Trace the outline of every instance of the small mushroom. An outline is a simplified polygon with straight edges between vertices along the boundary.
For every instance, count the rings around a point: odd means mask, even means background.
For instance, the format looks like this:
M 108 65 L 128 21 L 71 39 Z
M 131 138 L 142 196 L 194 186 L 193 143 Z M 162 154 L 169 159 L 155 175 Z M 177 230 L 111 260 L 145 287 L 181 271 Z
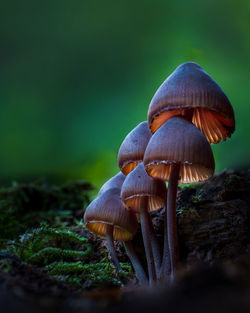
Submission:
M 158 279 L 159 275 L 161 263 L 161 253 L 149 213 L 149 211 L 154 211 L 165 206 L 167 195 L 167 191 L 165 183 L 161 180 L 150 177 L 145 170 L 143 163 L 141 163 L 132 171 L 128 174 L 122 186 L 121 193 L 121 197 L 126 207 L 139 214 L 140 212 L 142 232 L 147 260 L 150 283 L 155 279 L 155 274 Z
M 182 115 L 187 119 L 193 122 L 204 134 L 210 143 L 217 143 L 231 136 L 234 131 L 235 127 L 234 111 L 228 98 L 219 86 L 204 70 L 200 65 L 192 62 L 188 62 L 178 66 L 174 72 L 165 80 L 156 92 L 151 101 L 148 113 L 148 120 L 150 128 L 153 133 L 169 119 L 174 116 L 178 115 Z
M 173 117 L 157 130 L 150 140 L 144 155 L 144 164 L 147 172 L 150 176 L 169 181 L 168 185 L 167 208 L 165 224 L 167 227 L 164 234 L 168 234 L 168 239 L 171 262 L 171 276 L 173 277 L 179 258 L 176 216 L 176 197 L 178 182 L 184 183 L 197 182 L 208 178 L 214 174 L 214 160 L 211 148 L 205 137 L 198 128 L 184 119 L 179 117 Z M 164 264 L 164 258 L 166 254 L 166 246 L 164 242 L 163 267 L 167 265 Z
M 145 273 L 136 255 L 130 242 L 137 230 L 138 224 L 137 219 L 134 212 L 126 209 L 121 200 L 120 195 L 120 188 L 110 188 L 104 192 L 90 203 L 85 212 L 84 217 L 84 222 L 89 231 L 101 237 L 106 238 L 108 251 L 110 251 L 111 257 L 118 271 L 122 270 L 121 269 L 120 265 L 115 252 L 114 244 L 114 240 L 123 241 L 132 263 L 136 271 L 136 275 L 141 283 L 145 283 L 147 280 Z M 128 241 L 128 244 L 124 243 Z
M 148 124 L 145 120 L 144 122 L 142 122 L 129 133 L 125 138 L 120 147 L 118 154 L 118 163 L 119 167 L 124 175 L 126 175 L 134 169 L 143 159 L 144 152 L 147 146 L 148 142 L 152 135 L 149 128 Z
M 123 183 L 126 176 L 121 172 L 118 173 L 107 181 L 107 182 L 104 183 L 102 187 L 101 187 L 99 192 L 98 195 L 99 196 L 107 190 L 112 188 L 116 187 L 121 189 Z

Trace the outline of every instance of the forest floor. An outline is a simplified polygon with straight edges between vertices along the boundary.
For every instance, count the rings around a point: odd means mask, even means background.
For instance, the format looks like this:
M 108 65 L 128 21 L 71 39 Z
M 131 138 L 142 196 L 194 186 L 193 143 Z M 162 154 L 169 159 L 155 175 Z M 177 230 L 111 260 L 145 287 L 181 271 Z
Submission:
M 80 181 L 61 186 L 51 185 L 43 181 L 28 184 L 14 183 L 9 188 L 0 188 L 0 303 L 1 313 L 18 312 L 67 312 L 123 312 L 152 311 L 163 312 L 167 311 L 182 312 L 250 312 L 250 170 L 247 171 L 225 171 L 202 183 L 180 187 L 178 191 L 177 206 L 178 229 L 181 257 L 181 264 L 174 283 L 170 285 L 166 283 L 154 288 L 139 287 L 135 278 L 129 261 L 121 244 L 116 242 L 116 249 L 123 271 L 118 275 L 110 262 L 105 246 L 105 241 L 89 233 L 82 223 L 83 212 L 90 200 L 89 195 L 92 188 L 88 183 Z M 163 243 L 163 221 L 164 209 L 151 214 L 159 242 Z M 141 236 L 139 230 L 133 241 L 136 250 L 144 265 L 145 261 Z

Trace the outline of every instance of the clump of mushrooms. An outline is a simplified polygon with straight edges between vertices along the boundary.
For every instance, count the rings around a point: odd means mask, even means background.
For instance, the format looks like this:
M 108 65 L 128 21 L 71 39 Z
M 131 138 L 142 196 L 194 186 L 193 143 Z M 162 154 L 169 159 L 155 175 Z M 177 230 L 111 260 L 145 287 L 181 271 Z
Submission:
M 174 72 L 165 80 L 156 92 L 151 101 L 148 112 L 148 122 L 142 122 L 126 136 L 120 147 L 118 155 L 118 164 L 121 171 L 103 185 L 96 199 L 90 204 L 85 213 L 84 220 L 89 230 L 107 239 L 109 249 L 114 263 L 119 271 L 119 265 L 114 248 L 113 240 L 126 240 L 125 247 L 133 265 L 140 284 L 147 283 L 148 280 L 137 256 L 135 255 L 131 240 L 137 229 L 136 213 L 140 220 L 146 257 L 147 261 L 149 282 L 151 286 L 163 279 L 172 281 L 179 264 L 178 238 L 176 214 L 176 202 L 178 183 L 198 182 L 207 179 L 213 175 L 215 165 L 210 143 L 217 143 L 231 136 L 235 129 L 234 111 L 228 98 L 219 86 L 204 70 L 199 64 L 188 62 L 178 66 Z M 159 246 L 151 219 L 150 211 L 165 207 L 164 234 L 164 244 L 162 250 Z M 94 216 L 95 211 L 99 211 L 99 217 Z M 168 180 L 168 192 L 164 182 Z M 116 218 L 112 217 L 111 211 L 115 212 Z
M 132 171 L 128 174 L 122 186 L 121 193 L 121 197 L 126 207 L 140 214 L 141 227 L 147 261 L 148 265 L 149 281 L 151 286 L 159 277 L 161 262 L 161 252 L 154 230 L 149 212 L 150 211 L 154 211 L 165 206 L 167 195 L 167 191 L 166 186 L 162 180 L 150 177 L 145 170 L 143 163 L 141 163 Z
M 131 175 L 135 180 L 136 174 L 130 174 L 143 160 L 145 150 L 152 135 L 147 122 L 142 122 L 137 126 L 126 136 L 121 145 L 118 154 L 118 164 L 122 172 L 126 175 Z M 137 199 L 137 207 L 132 207 L 136 212 L 140 214 L 141 220 L 140 218 L 143 239 L 145 251 L 148 267 L 148 272 L 150 284 L 152 285 L 158 275 L 158 269 L 156 270 L 160 265 L 159 249 L 157 246 L 157 241 L 151 219 L 148 209 L 148 206 L 146 197 L 139 197 L 139 203 Z M 140 172 L 144 177 L 144 179 L 144 183 L 142 179 L 139 183 L 143 183 L 152 184 L 152 179 L 148 178 L 149 179 L 145 178 L 145 175 L 148 176 L 145 170 Z M 145 186 L 142 185 L 138 192 L 139 194 Z M 134 187 L 133 179 L 130 178 L 129 181 Z M 126 182 L 126 184 L 129 189 L 129 185 Z M 127 177 L 124 181 L 128 181 Z M 125 190 L 123 186 L 121 190 Z M 136 194 L 133 194 L 134 199 Z M 164 206 L 164 203 L 161 205 Z M 138 185 L 138 181 L 136 184 Z

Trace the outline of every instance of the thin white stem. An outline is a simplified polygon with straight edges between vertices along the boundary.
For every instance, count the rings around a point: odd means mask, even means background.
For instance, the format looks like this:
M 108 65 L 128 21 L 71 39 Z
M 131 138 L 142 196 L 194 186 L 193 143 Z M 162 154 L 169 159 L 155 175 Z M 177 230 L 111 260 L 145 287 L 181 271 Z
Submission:
M 140 208 L 141 228 L 144 245 L 147 262 L 148 269 L 149 281 L 150 286 L 153 286 L 156 280 L 156 274 L 154 260 L 152 249 L 150 234 L 150 216 L 148 210 L 148 196 L 144 196 L 140 198 Z

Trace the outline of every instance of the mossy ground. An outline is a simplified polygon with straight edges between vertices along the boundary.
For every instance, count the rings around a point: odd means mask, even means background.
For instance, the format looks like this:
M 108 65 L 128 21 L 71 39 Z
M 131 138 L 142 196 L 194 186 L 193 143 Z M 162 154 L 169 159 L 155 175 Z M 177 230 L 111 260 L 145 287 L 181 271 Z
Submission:
M 75 290 L 81 291 L 86 289 L 101 288 L 105 286 L 119 287 L 132 276 L 131 266 L 127 263 L 122 263 L 123 272 L 118 276 L 113 266 L 110 262 L 105 247 L 97 249 L 96 244 L 84 227 L 82 220 L 84 211 L 90 200 L 91 185 L 83 181 L 80 181 L 61 186 L 52 185 L 45 182 L 38 182 L 27 184 L 13 183 L 11 187 L 0 189 L 0 272 L 8 274 L 14 265 L 21 263 L 40 271 L 46 275 L 63 283 Z M 14 258 L 18 259 L 18 263 L 10 261 Z
M 127 312 L 163 312 L 167 310 L 171 312 L 238 312 L 240 307 L 242 312 L 250 312 L 249 296 L 250 290 L 250 170 L 247 171 L 226 171 L 216 174 L 206 182 L 179 188 L 177 198 L 177 216 L 181 261 L 182 263 L 173 285 L 164 284 L 158 288 L 150 288 L 127 285 L 127 279 L 133 276 L 130 265 L 124 264 L 124 277 L 118 277 L 108 257 L 104 241 L 89 233 L 83 226 L 82 220 L 84 208 L 89 204 L 90 186 L 83 182 L 76 182 L 62 187 L 44 183 L 18 184 L 0 190 L 0 226 L 1 230 L 0 267 L 0 307 L 4 307 L 4 312 L 47 313 L 61 312 L 65 313 L 92 312 L 98 313 Z M 152 213 L 153 222 L 159 240 L 163 245 L 164 209 Z M 139 230 L 133 241 L 137 253 L 145 265 L 144 250 Z M 117 244 L 116 249 L 120 261 L 128 262 L 121 245 Z M 126 284 L 126 288 L 119 287 Z

